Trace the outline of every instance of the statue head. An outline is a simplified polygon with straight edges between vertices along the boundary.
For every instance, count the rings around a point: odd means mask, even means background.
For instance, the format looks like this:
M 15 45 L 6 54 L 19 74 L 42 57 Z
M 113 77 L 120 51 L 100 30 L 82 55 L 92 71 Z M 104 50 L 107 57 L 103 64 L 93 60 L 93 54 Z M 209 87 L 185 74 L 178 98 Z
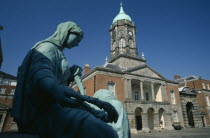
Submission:
M 71 48 L 78 45 L 78 43 L 82 40 L 83 36 L 83 32 L 82 30 L 76 23 L 72 22 L 69 21 L 69 22 L 62 23 L 58 25 L 56 32 L 50 37 L 46 40 L 49 41 L 57 45 L 58 46 L 60 46 L 64 48 L 64 47 Z

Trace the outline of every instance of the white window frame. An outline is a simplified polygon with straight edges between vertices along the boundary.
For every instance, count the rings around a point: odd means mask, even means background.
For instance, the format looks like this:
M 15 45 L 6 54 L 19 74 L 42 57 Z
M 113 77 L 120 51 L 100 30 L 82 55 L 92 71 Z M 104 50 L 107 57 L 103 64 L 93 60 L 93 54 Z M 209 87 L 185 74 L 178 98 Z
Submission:
M 171 104 L 176 104 L 175 92 L 172 90 L 170 92 Z
M 125 39 L 123 38 L 121 38 L 119 42 L 119 47 L 121 48 L 125 47 Z
M 6 88 L 0 88 L 0 94 L 5 94 L 6 90 Z
M 210 106 L 209 96 L 207 95 L 205 95 L 205 99 L 206 99 L 207 106 Z
M 115 88 L 116 88 L 116 83 L 113 82 L 109 82 L 107 83 L 107 90 L 111 91 L 112 92 L 114 93 L 115 96 L 115 98 L 117 95 L 116 94 Z M 112 87 L 111 89 L 110 87 Z M 112 85 L 112 86 L 111 86 Z
M 210 90 L 210 85 L 208 83 L 207 86 L 208 90 Z
M 13 95 L 14 95 L 15 91 L 15 89 L 10 89 L 10 94 Z
M 173 111 L 173 122 L 179 122 L 178 115 L 177 111 Z
M 139 100 L 140 99 L 139 95 L 140 97 L 139 92 L 138 90 L 134 90 L 133 93 L 133 100 Z
M 202 83 L 202 88 L 205 89 L 205 83 Z

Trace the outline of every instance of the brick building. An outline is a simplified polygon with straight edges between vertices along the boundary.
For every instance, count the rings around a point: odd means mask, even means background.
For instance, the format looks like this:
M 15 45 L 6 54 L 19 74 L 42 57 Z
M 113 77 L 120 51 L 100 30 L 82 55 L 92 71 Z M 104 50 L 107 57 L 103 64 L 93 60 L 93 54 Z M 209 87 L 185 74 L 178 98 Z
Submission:
M 10 113 L 12 105 L 12 103 L 16 86 L 17 80 L 17 78 L 16 77 L 1 71 L 0 72 L 0 132 L 6 131 L 10 131 L 12 129 L 16 129 L 15 124 L 14 125 L 11 116 L 10 118 Z M 0 69 L 3 61 L 3 58 L 1 42 L 1 36 L 0 39 Z M 4 27 L 0 26 L 0 30 L 3 30 L 3 28 Z
M 180 94 L 178 90 L 179 85 L 177 82 L 169 80 L 164 77 L 148 65 L 147 66 L 146 60 L 143 53 L 141 58 L 139 57 L 136 44 L 136 27 L 130 17 L 123 10 L 122 4 L 120 8 L 120 13 L 115 17 L 111 26 L 109 30 L 110 34 L 111 42 L 110 61 L 106 60 L 106 63 L 102 66 L 97 67 L 91 70 L 90 66 L 86 63 L 84 70 L 83 82 L 86 94 L 86 95 L 93 96 L 94 92 L 95 92 L 101 89 L 107 89 L 113 92 L 117 99 L 121 101 L 124 105 L 127 111 L 131 129 L 131 132 L 155 130 L 166 129 L 170 130 L 173 129 L 172 125 L 179 125 L 184 126 L 183 119 L 180 97 Z M 73 84 L 73 88 L 77 90 L 77 86 Z
M 7 131 L 11 130 L 11 127 L 13 130 L 13 124 L 15 127 L 15 123 L 14 125 L 11 116 L 10 118 L 10 113 L 12 105 L 13 97 L 14 99 L 14 94 L 16 86 L 17 81 L 16 77 L 9 74 L 5 73 L 1 71 L 0 72 L 0 132 L 3 131 Z
M 191 104 L 198 108 L 199 111 L 198 116 L 202 122 L 202 126 L 210 126 L 210 80 L 206 80 L 201 78 L 202 77 L 190 76 L 182 78 L 180 76 L 176 75 L 177 76 L 174 76 L 175 81 L 177 81 L 178 82 L 180 87 L 183 88 L 185 87 L 196 91 L 196 98 Z M 197 118 L 196 120 L 198 120 Z

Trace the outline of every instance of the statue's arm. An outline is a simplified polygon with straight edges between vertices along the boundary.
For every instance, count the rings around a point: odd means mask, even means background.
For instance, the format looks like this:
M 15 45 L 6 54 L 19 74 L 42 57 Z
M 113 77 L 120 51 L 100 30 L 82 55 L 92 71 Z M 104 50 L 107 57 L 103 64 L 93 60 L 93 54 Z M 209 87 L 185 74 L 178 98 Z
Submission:
M 32 80 L 33 87 L 39 89 L 39 92 L 43 92 L 52 97 L 58 103 L 64 106 L 71 107 L 80 107 L 82 103 L 82 102 L 86 101 L 95 105 L 102 109 L 104 109 L 108 114 L 108 121 L 111 122 L 113 121 L 116 122 L 118 117 L 118 114 L 114 107 L 110 104 L 106 102 L 101 101 L 96 98 L 91 97 L 83 95 L 81 95 L 77 92 L 75 91 L 71 88 L 67 86 L 60 84 L 55 75 L 55 69 L 56 71 L 55 65 L 53 61 L 57 62 L 56 61 L 56 58 L 53 53 L 53 50 L 49 49 L 47 52 L 46 50 L 42 53 L 38 51 L 38 55 L 35 59 L 34 63 L 33 63 L 31 68 Z M 47 53 L 47 55 L 43 55 L 46 54 Z

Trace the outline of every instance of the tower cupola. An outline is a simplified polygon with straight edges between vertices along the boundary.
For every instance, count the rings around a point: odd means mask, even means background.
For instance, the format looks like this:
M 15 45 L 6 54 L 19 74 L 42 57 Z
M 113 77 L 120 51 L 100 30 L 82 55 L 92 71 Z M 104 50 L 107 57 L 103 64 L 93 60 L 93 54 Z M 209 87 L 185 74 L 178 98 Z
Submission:
M 132 21 L 130 17 L 131 16 L 129 16 L 124 12 L 123 7 L 121 2 L 120 7 L 120 11 L 118 15 L 114 18 L 113 23 L 114 23 L 118 20 L 119 20 L 126 19 L 124 20 Z

